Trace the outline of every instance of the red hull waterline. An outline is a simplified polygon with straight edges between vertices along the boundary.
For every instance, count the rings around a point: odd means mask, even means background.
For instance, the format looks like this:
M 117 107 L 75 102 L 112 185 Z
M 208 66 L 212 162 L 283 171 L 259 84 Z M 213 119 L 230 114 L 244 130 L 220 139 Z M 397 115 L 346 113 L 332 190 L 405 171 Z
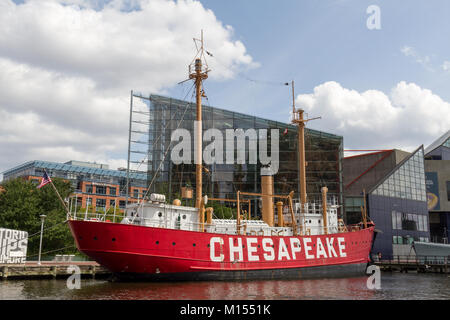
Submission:
M 217 280 L 318 278 L 361 276 L 365 274 L 374 235 L 374 226 L 357 231 L 315 236 L 276 236 L 234 235 L 159 228 L 106 222 L 69 220 L 69 225 L 79 250 L 105 267 L 120 279 L 157 281 L 182 280 Z

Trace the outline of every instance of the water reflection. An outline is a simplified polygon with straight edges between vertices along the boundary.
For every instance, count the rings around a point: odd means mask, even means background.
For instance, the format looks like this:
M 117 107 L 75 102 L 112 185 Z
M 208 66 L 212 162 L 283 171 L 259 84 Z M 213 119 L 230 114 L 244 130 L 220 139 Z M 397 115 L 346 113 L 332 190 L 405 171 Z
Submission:
M 240 300 L 267 299 L 271 300 L 322 299 L 361 299 L 365 300 L 372 299 L 450 299 L 450 278 L 446 275 L 427 274 L 423 275 L 417 274 L 383 273 L 381 279 L 381 290 L 369 290 L 366 285 L 367 277 L 339 279 L 295 280 L 248 281 L 226 282 L 222 281 L 200 282 L 151 283 L 125 283 L 109 282 L 105 280 L 82 280 L 80 290 L 71 290 L 67 288 L 65 280 L 10 280 L 2 282 L 0 286 L 0 299 L 60 299 L 83 300 L 99 299 L 138 300 L 182 300 L 186 299 L 201 300 L 207 299 L 222 300 Z

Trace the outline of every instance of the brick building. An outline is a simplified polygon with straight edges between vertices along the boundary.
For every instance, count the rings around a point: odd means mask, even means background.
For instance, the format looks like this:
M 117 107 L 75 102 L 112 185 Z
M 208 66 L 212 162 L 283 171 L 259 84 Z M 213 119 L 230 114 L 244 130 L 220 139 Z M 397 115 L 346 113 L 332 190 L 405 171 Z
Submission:
M 86 208 L 86 205 L 92 206 L 94 210 L 101 211 L 116 207 L 116 209 L 124 209 L 126 204 L 127 174 L 125 169 L 114 170 L 109 169 L 109 165 L 78 161 L 72 161 L 61 163 L 35 160 L 23 164 L 3 172 L 3 177 L 4 181 L 15 178 L 20 177 L 31 181 L 37 185 L 41 180 L 45 169 L 50 177 L 58 177 L 70 182 L 75 190 L 73 196 L 75 200 L 77 208 Z M 129 177 L 129 182 L 128 203 L 136 202 L 144 196 L 146 191 L 147 175 L 142 173 L 130 172 Z

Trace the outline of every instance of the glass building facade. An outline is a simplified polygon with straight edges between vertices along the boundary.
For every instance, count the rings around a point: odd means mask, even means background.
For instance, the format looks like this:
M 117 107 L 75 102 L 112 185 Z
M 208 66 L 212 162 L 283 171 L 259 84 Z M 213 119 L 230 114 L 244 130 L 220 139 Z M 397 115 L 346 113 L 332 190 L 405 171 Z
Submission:
M 378 233 L 374 245 L 372 253 L 381 253 L 384 258 L 394 256 L 411 254 L 411 248 L 410 244 L 414 241 L 429 241 L 429 227 L 427 203 L 424 164 L 424 154 L 423 147 L 421 147 L 398 165 L 383 179 L 368 192 L 368 205 L 370 218 L 374 221 L 376 228 L 382 231 L 382 233 Z
M 419 149 L 404 163 L 393 173 L 387 177 L 387 179 L 377 187 L 375 189 L 372 193 L 374 195 L 386 196 L 412 200 L 426 201 L 426 193 L 425 178 L 423 149 Z
M 150 191 L 166 194 L 169 201 L 180 197 L 181 187 L 192 187 L 195 191 L 195 164 L 176 164 L 172 162 L 170 149 L 178 142 L 171 142 L 172 132 L 176 129 L 185 129 L 191 133 L 191 148 L 192 160 L 194 153 L 194 121 L 196 117 L 196 108 L 195 103 L 154 95 L 148 98 L 138 97 L 150 108 L 150 120 L 148 146 L 148 182 L 154 181 Z M 278 171 L 274 176 L 274 193 L 279 194 L 287 194 L 293 190 L 298 195 L 297 127 L 289 124 L 274 121 L 208 106 L 202 106 L 203 132 L 212 128 L 220 130 L 225 138 L 227 129 L 253 129 L 257 131 L 261 129 L 267 129 L 268 135 L 267 149 L 270 150 L 271 143 L 270 129 L 278 129 L 279 135 L 279 166 Z M 329 190 L 329 196 L 335 196 L 342 204 L 342 171 L 343 137 L 315 130 L 306 129 L 305 138 L 307 169 L 307 191 L 309 200 L 320 199 L 320 187 L 327 186 Z M 237 191 L 256 192 L 261 192 L 261 163 L 249 164 L 249 152 L 259 152 L 259 145 L 250 138 L 245 141 L 245 164 L 227 164 L 225 149 L 223 155 L 223 164 L 217 163 L 206 165 L 203 174 L 203 193 L 209 197 L 235 199 Z M 255 202 L 252 206 L 252 214 L 257 214 L 259 205 Z M 238 149 L 235 141 L 234 146 L 235 155 L 244 150 Z M 203 142 L 203 148 L 210 143 Z

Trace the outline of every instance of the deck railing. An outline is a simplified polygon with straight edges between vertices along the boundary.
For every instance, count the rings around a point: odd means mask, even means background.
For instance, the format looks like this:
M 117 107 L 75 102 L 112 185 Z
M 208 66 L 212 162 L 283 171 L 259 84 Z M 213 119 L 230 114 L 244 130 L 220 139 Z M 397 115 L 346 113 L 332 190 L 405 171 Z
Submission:
M 79 220 L 105 222 L 116 223 L 126 223 L 161 228 L 169 228 L 196 231 L 201 229 L 201 223 L 191 222 L 177 222 L 170 224 L 168 220 L 156 218 L 158 219 L 143 218 L 142 216 L 126 217 L 120 214 L 111 214 L 95 212 L 72 212 L 70 216 L 71 220 Z M 308 236 L 327 233 L 332 234 L 343 232 L 336 227 L 330 228 L 319 226 L 297 226 L 298 230 L 297 234 L 301 236 Z M 257 235 L 267 235 L 264 231 L 264 225 L 259 226 L 255 224 L 255 220 L 242 220 L 239 226 L 240 234 Z M 237 227 L 235 221 L 225 224 L 203 224 L 206 231 L 223 234 L 237 234 Z M 281 230 L 292 226 L 284 226 L 286 227 L 270 228 L 269 235 L 274 235 L 273 230 L 278 235 L 287 235 Z M 347 225 L 347 232 L 355 232 L 361 230 L 361 224 L 355 225 Z M 121 221 L 126 218 L 129 221 Z

